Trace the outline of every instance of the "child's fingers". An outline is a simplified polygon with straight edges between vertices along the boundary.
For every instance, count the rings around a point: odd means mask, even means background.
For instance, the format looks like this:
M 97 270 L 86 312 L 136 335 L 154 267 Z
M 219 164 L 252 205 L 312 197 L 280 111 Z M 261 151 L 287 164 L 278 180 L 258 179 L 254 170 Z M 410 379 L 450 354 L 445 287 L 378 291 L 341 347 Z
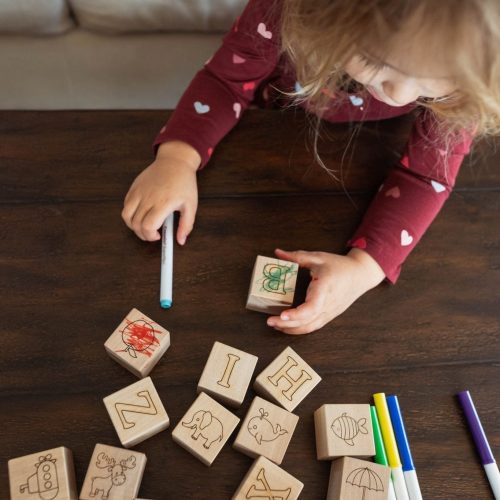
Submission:
M 275 253 L 278 258 L 295 262 L 301 267 L 309 268 L 310 269 L 315 266 L 320 265 L 324 262 L 323 261 L 317 252 L 310 252 L 301 250 L 295 251 L 286 251 L 279 248 L 275 249 Z
M 122 218 L 126 224 L 130 229 L 133 229 L 132 224 L 132 220 L 135 213 L 138 207 L 140 202 L 140 198 L 131 196 L 130 198 L 126 198 L 124 202 L 124 206 L 121 214 Z
M 156 208 L 156 207 L 151 208 L 149 212 L 145 215 L 142 221 L 142 233 L 147 241 L 156 241 L 162 238 L 159 230 L 162 226 L 167 216 L 172 212 L 171 208 L 167 206 L 167 207 Z
M 180 216 L 178 228 L 177 233 L 177 240 L 180 245 L 185 245 L 186 240 L 193 228 L 194 224 L 197 207 L 197 203 L 185 203 L 180 210 Z
M 141 203 L 135 212 L 131 220 L 132 229 L 141 240 L 147 240 L 143 232 L 143 221 L 147 214 L 153 207 L 150 205 L 146 205 L 143 203 Z
M 318 318 L 310 322 L 296 327 L 276 328 L 276 330 L 289 335 L 301 335 L 310 333 L 324 326 L 325 322 L 322 318 Z

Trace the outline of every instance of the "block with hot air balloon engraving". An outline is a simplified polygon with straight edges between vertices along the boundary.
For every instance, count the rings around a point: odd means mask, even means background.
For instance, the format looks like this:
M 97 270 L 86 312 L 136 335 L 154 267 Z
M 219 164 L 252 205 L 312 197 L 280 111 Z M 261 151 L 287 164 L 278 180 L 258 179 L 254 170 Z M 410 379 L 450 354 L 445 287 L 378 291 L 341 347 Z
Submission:
M 135 308 L 130 311 L 126 317 L 107 340 L 104 345 L 107 352 L 113 359 L 140 378 L 146 377 L 151 371 L 156 364 L 170 346 L 170 333 L 165 329 L 136 309 Z
M 333 461 L 331 466 L 327 500 L 387 500 L 389 492 L 390 471 L 390 467 L 350 457 L 343 457 Z
M 279 465 L 282 461 L 292 437 L 299 419 L 297 415 L 291 413 L 286 410 L 257 396 L 254 399 L 243 422 L 239 432 L 233 445 L 234 448 L 251 457 L 263 456 L 271 460 Z
M 317 454 L 318 460 L 330 460 L 343 456 L 370 457 L 375 455 L 375 449 L 370 409 L 370 404 L 326 404 L 317 409 L 314 414 Z

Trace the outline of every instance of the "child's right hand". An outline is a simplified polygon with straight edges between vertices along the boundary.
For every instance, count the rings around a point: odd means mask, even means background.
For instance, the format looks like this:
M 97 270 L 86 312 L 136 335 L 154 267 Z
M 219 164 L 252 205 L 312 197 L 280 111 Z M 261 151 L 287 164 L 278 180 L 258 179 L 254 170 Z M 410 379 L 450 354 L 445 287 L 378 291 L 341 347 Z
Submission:
M 139 238 L 146 241 L 155 241 L 161 238 L 159 230 L 168 215 L 174 211 L 180 211 L 180 218 L 177 233 L 177 240 L 180 245 L 184 244 L 193 227 L 198 201 L 196 173 L 201 161 L 201 157 L 193 147 L 181 141 L 172 141 L 163 144 L 159 147 L 155 161 L 139 174 L 132 184 L 125 198 L 122 217 L 128 227 L 134 231 Z

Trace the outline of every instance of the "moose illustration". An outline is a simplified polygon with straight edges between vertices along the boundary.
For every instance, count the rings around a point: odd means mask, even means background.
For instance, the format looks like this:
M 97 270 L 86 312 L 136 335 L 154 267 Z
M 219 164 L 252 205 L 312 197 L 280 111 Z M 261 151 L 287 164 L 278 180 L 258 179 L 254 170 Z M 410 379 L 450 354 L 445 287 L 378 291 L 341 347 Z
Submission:
M 99 469 L 106 469 L 110 474 L 104 477 L 97 476 L 92 478 L 91 489 L 89 496 L 93 498 L 97 496 L 97 494 L 101 492 L 101 500 L 105 500 L 109 498 L 110 490 L 115 486 L 120 486 L 125 483 L 126 479 L 125 471 L 134 468 L 136 465 L 136 461 L 135 457 L 131 455 L 125 460 L 120 460 L 119 464 L 116 464 L 116 460 L 102 452 L 97 455 L 96 465 Z

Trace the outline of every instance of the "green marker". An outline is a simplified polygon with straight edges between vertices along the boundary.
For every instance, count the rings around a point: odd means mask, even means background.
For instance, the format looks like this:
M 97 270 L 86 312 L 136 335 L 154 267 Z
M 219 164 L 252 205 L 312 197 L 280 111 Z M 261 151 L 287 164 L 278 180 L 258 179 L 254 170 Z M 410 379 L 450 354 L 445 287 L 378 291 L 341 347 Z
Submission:
M 370 407 L 371 412 L 371 416 L 373 431 L 375 446 L 376 453 L 374 459 L 376 463 L 382 465 L 389 466 L 387 457 L 382 437 L 379 423 L 375 406 Z M 392 475 L 389 484 L 389 491 L 388 500 L 396 500 L 396 497 L 392 480 Z

